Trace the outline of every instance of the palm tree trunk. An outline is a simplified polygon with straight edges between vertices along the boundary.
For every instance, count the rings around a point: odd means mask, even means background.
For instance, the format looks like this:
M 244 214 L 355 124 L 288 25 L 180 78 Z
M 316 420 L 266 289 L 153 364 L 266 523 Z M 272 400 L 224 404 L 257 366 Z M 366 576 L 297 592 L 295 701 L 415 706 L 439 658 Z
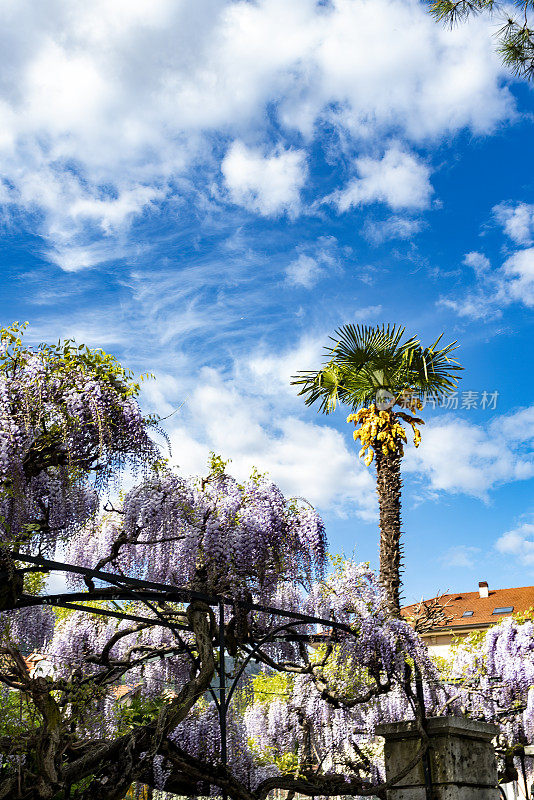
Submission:
M 385 456 L 378 447 L 375 453 L 377 476 L 377 491 L 379 499 L 380 557 L 380 582 L 385 590 L 387 611 L 391 616 L 400 617 L 400 574 L 402 559 L 401 530 L 401 491 L 402 483 L 400 467 L 401 461 L 401 456 L 398 451 L 389 453 Z

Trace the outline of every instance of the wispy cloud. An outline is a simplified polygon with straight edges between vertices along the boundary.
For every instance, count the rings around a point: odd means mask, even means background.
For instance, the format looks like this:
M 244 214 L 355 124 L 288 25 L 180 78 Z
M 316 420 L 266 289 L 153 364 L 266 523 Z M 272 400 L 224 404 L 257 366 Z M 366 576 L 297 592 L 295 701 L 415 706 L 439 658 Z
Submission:
M 297 247 L 298 256 L 291 261 L 286 269 L 286 282 L 290 285 L 310 289 L 316 285 L 321 278 L 330 274 L 335 270 L 340 271 L 344 260 L 350 256 L 352 252 L 350 247 L 339 248 L 337 240 L 334 236 L 322 236 L 315 242 L 308 245 L 301 245 Z
M 530 566 L 534 565 L 534 524 L 530 523 L 523 523 L 523 524 L 503 534 L 497 541 L 495 546 L 499 553 L 515 556 L 520 565 L 526 566 Z
M 515 302 L 528 307 L 534 307 L 534 247 L 517 250 L 509 255 L 497 269 L 492 268 L 489 259 L 481 252 L 470 252 L 465 257 L 463 263 L 474 271 L 476 281 L 473 289 L 467 291 L 463 290 L 460 296 L 441 297 L 437 304 L 452 310 L 460 316 L 472 319 L 487 319 L 500 317 L 503 309 Z
M 459 545 L 450 548 L 440 557 L 440 561 L 445 567 L 452 568 L 474 568 L 480 549 L 479 547 L 464 545 Z
M 35 342 L 52 342 L 61 339 L 73 338 L 78 344 L 85 344 L 89 347 L 96 348 L 110 349 L 127 346 L 131 340 L 132 332 L 126 321 L 118 318 L 116 312 L 111 308 L 106 309 L 99 308 L 91 311 L 68 313 L 30 324 L 27 335 L 28 340 Z
M 410 239 L 422 230 L 424 226 L 423 220 L 399 215 L 395 215 L 383 220 L 377 220 L 367 219 L 364 224 L 362 231 L 363 236 L 370 242 L 375 245 L 379 245 L 386 241 L 394 239 Z

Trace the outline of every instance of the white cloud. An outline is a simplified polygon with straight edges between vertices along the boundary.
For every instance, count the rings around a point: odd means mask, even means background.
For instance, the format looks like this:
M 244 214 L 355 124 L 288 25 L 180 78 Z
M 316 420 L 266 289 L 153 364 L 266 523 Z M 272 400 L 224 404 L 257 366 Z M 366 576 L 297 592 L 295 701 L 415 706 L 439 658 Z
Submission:
M 207 192 L 220 173 L 220 160 L 228 142 L 247 142 L 251 148 L 231 149 L 224 163 L 230 198 L 263 215 L 296 210 L 305 173 L 303 147 L 310 148 L 323 123 L 338 129 L 353 151 L 362 153 L 360 183 L 356 185 L 354 203 L 376 197 L 396 208 L 426 207 L 431 196 L 424 165 L 409 153 L 410 143 L 424 145 L 466 128 L 485 134 L 514 112 L 511 95 L 501 84 L 502 71 L 487 22 L 481 18 L 450 32 L 435 23 L 418 0 L 337 0 L 325 5 L 312 0 L 259 0 L 255 4 L 233 0 L 198 0 L 194 2 L 122 0 L 23 0 L 4 4 L 0 40 L 7 69 L 0 78 L 0 154 L 3 181 L 2 200 L 13 212 L 29 212 L 51 255 L 71 246 L 78 257 L 56 259 L 61 267 L 81 269 L 92 264 L 90 246 L 99 235 L 119 236 L 135 216 L 174 193 L 191 197 Z M 363 155 L 393 136 L 406 143 L 406 153 L 398 157 L 397 176 L 405 175 L 409 183 L 381 182 Z M 276 122 L 279 150 L 269 153 L 271 118 Z M 294 150 L 295 130 L 301 136 L 299 150 Z M 253 149 L 261 142 L 266 151 Z
M 475 272 L 475 274 L 479 276 L 487 273 L 490 268 L 490 260 L 483 254 L 477 251 L 473 251 L 466 254 L 463 260 L 463 264 L 472 268 Z
M 520 526 L 503 534 L 496 542 L 496 548 L 500 553 L 509 554 L 516 556 L 520 564 L 527 566 L 534 565 L 534 524 L 529 523 L 525 523 Z
M 487 428 L 459 419 L 447 418 L 442 421 L 433 421 L 424 427 L 421 444 L 418 449 L 408 448 L 404 465 L 407 471 L 418 474 L 428 483 L 431 490 L 461 493 L 487 500 L 489 490 L 504 483 L 532 478 L 534 474 L 534 453 L 529 443 L 532 437 L 529 426 L 524 424 L 526 419 L 530 420 L 534 415 L 534 407 L 494 419 Z
M 85 313 L 71 316 L 68 312 L 56 315 L 54 319 L 42 324 L 31 323 L 28 329 L 27 337 L 31 342 L 54 341 L 61 339 L 73 338 L 79 345 L 83 343 L 90 347 L 97 348 L 114 348 L 127 345 L 131 338 L 131 331 L 124 321 L 117 317 L 116 309 L 102 309 L 97 307 Z
M 98 186 L 69 170 L 63 172 L 58 166 L 34 165 L 31 157 L 16 182 L 12 182 L 5 198 L 6 207 L 13 209 L 25 208 L 38 218 L 44 212 L 39 230 L 48 246 L 44 250 L 48 259 L 66 271 L 74 272 L 103 262 L 121 258 L 134 248 L 126 246 L 124 236 L 132 219 L 153 207 L 166 196 L 166 189 L 153 186 L 133 184 L 127 187 L 122 180 L 117 180 L 113 187 Z
M 270 475 L 287 495 L 304 497 L 320 509 L 354 514 L 367 521 L 376 520 L 376 496 L 374 475 L 357 457 L 357 449 L 320 414 L 311 422 L 296 387 L 290 386 L 290 378 L 300 370 L 315 367 L 321 360 L 326 334 L 320 330 L 314 337 L 304 336 L 292 347 L 277 353 L 262 348 L 236 359 L 228 371 L 210 368 L 194 369 L 185 356 L 178 364 L 174 375 L 156 371 L 156 380 L 143 385 L 143 407 L 166 416 L 179 409 L 163 423 L 170 436 L 173 462 L 183 474 L 205 474 L 209 450 L 213 450 L 232 462 L 228 469 L 240 479 L 247 478 L 253 466 Z
M 502 203 L 493 207 L 493 212 L 496 219 L 502 226 L 505 233 L 515 244 L 526 246 L 532 244 L 534 231 L 534 205 L 521 202 L 516 204 L 510 203 Z
M 518 411 L 512 414 L 501 417 L 498 424 L 498 428 L 506 441 L 516 443 L 526 442 L 527 443 L 534 443 L 534 405 Z
M 379 221 L 366 220 L 362 232 L 365 238 L 373 244 L 377 245 L 392 239 L 408 239 L 416 235 L 423 228 L 423 223 L 420 219 L 415 219 L 398 215 L 393 215 L 387 219 Z
M 285 350 L 274 351 L 261 343 L 254 351 L 238 356 L 224 369 L 200 368 L 172 345 L 166 347 L 155 363 L 151 350 L 151 367 L 158 379 L 144 385 L 142 406 L 166 416 L 176 411 L 164 424 L 172 440 L 173 460 L 185 474 L 204 473 L 210 449 L 232 460 L 231 471 L 241 478 L 246 477 L 253 465 L 270 474 L 286 493 L 306 497 L 321 509 L 336 509 L 341 513 L 353 513 L 366 520 L 376 519 L 375 471 L 364 467 L 346 429 L 332 428 L 333 420 L 317 415 L 310 416 L 290 379 L 301 370 L 314 369 L 321 362 L 329 331 L 318 329 Z M 430 420 L 423 430 L 422 442 L 418 450 L 409 446 L 402 466 L 407 475 L 421 483 L 424 493 L 464 494 L 487 501 L 490 492 L 500 485 L 534 477 L 534 405 L 511 414 L 495 417 L 485 426 L 467 419 L 448 416 Z M 169 274 L 169 278 L 149 287 L 152 294 L 138 293 L 135 305 L 151 322 L 152 328 L 166 342 L 177 335 L 182 345 L 182 335 L 166 331 L 173 318 L 168 298 L 180 289 L 180 276 Z M 105 341 L 106 331 L 124 338 L 124 331 L 113 326 L 112 317 L 101 321 L 102 330 L 89 332 L 97 345 Z M 147 324 L 142 315 L 128 335 L 142 347 Z M 354 309 L 354 320 L 376 319 L 379 307 Z M 211 308 L 199 322 L 201 331 L 209 330 Z M 169 353 L 173 353 L 173 375 L 168 374 Z M 187 299 L 187 272 L 182 289 Z M 209 282 L 211 273 L 202 274 Z M 50 331 L 39 339 L 50 338 Z M 73 322 L 65 322 L 70 331 Z
M 172 460 L 184 474 L 204 474 L 210 449 L 232 460 L 230 471 L 243 480 L 254 466 L 270 475 L 288 495 L 305 497 L 321 510 L 336 510 L 341 514 L 353 513 L 368 522 L 376 519 L 376 491 L 374 470 L 366 468 L 357 456 L 357 449 L 345 434 L 333 428 L 329 420 L 320 416 L 314 421 L 308 417 L 295 387 L 290 387 L 290 378 L 300 370 L 314 367 L 320 362 L 326 334 L 322 331 L 315 337 L 305 337 L 292 348 L 276 354 L 261 349 L 235 360 L 230 372 L 207 368 L 194 371 L 186 358 L 176 368 L 180 379 L 162 372 L 144 388 L 144 405 L 166 416 L 178 409 L 165 423 L 172 445 Z M 430 496 L 437 492 L 469 495 L 487 502 L 490 491 L 502 484 L 532 478 L 534 474 L 534 406 L 493 420 L 487 427 L 451 417 L 429 423 L 425 428 L 419 449 L 407 448 L 402 470 L 420 481 Z M 449 566 L 468 567 L 476 554 L 475 548 L 451 548 L 442 558 Z
M 156 382 L 147 384 L 144 390 L 144 404 L 164 415 L 180 408 L 165 424 L 172 442 L 173 460 L 185 474 L 204 473 L 210 449 L 232 459 L 231 472 L 244 479 L 253 466 L 270 474 L 286 493 L 305 497 L 321 509 L 336 509 L 341 513 L 354 513 L 366 520 L 376 519 L 376 498 L 374 470 L 365 468 L 348 436 L 332 427 L 330 420 L 319 415 L 311 420 L 289 379 L 300 370 L 313 369 L 320 363 L 327 332 L 318 330 L 316 335 L 304 337 L 290 349 L 275 353 L 262 347 L 235 359 L 231 368 L 225 371 L 209 368 L 194 370 L 186 357 L 177 365 L 176 375 L 158 373 Z M 430 496 L 437 492 L 468 495 L 487 501 L 491 491 L 500 485 L 534 477 L 534 405 L 494 419 L 485 427 L 467 420 L 449 416 L 431 421 L 424 427 L 421 445 L 417 450 L 408 446 L 402 469 L 421 483 Z M 449 553 L 451 564 L 467 566 L 472 550 Z M 364 318 L 373 310 L 360 310 Z
M 305 339 L 295 350 L 280 354 L 280 359 L 259 354 L 236 361 L 232 377 L 224 376 L 217 370 L 203 368 L 195 385 L 190 387 L 185 406 L 165 425 L 169 432 L 175 461 L 184 474 L 204 474 L 210 449 L 233 461 L 228 469 L 241 480 L 248 476 L 253 466 L 268 473 L 287 495 L 304 497 L 319 508 L 337 509 L 341 513 L 351 510 L 365 520 L 376 519 L 376 499 L 374 477 L 359 461 L 355 449 L 347 447 L 344 436 L 326 423 L 318 424 L 302 420 L 303 404 L 289 384 L 290 376 L 307 365 L 310 357 L 316 364 L 319 348 L 315 341 Z M 158 406 L 166 409 L 179 404 L 180 396 L 171 399 L 178 388 L 167 379 L 159 396 L 152 395 Z M 165 389 L 172 395 L 165 398 Z
M 286 271 L 287 283 L 309 289 L 316 285 L 324 272 L 317 259 L 302 253 L 289 264 Z
M 446 566 L 450 568 L 471 568 L 475 566 L 478 553 L 480 553 L 480 548 L 472 546 L 463 545 L 459 545 L 450 548 L 440 557 L 440 561 Z
M 69 215 L 75 220 L 97 221 L 104 233 L 109 233 L 122 227 L 124 223 L 150 206 L 157 200 L 163 199 L 165 193 L 152 187 L 142 186 L 136 186 L 124 191 L 118 196 L 114 198 L 79 197 L 69 209 Z
M 528 307 L 534 306 L 534 247 L 517 251 L 504 262 L 502 268 L 505 278 L 504 289 L 509 299 L 515 301 L 521 302 Z
M 394 119 L 410 139 L 419 140 L 457 130 L 465 124 L 481 131 L 490 130 L 509 104 L 505 92 L 494 93 L 492 85 L 500 70 L 489 27 L 482 18 L 452 31 L 443 28 L 431 29 L 434 20 L 428 16 L 426 9 L 417 2 L 358 1 L 336 0 L 332 15 L 325 14 L 317 58 L 319 70 L 308 79 L 317 82 L 323 97 L 337 102 L 339 111 L 333 114 L 343 126 L 363 136 L 373 136 L 373 131 L 387 129 Z
M 235 203 L 266 216 L 271 216 L 287 211 L 295 213 L 299 209 L 300 192 L 306 177 L 305 155 L 303 151 L 295 150 L 279 150 L 268 156 L 264 156 L 259 150 L 248 148 L 241 142 L 236 141 L 231 146 L 222 162 L 221 168 L 226 186 L 232 199 Z
M 286 270 L 286 280 L 289 285 L 300 286 L 308 289 L 313 288 L 323 276 L 335 269 L 339 269 L 343 258 L 351 254 L 351 247 L 339 248 L 336 238 L 332 236 L 321 236 L 314 244 L 296 248 L 299 252 L 298 257 L 291 261 Z
M 336 192 L 327 199 L 335 204 L 342 213 L 355 206 L 377 202 L 386 203 L 394 210 L 409 209 L 423 209 L 429 206 L 433 190 L 429 180 L 430 172 L 429 167 L 413 155 L 403 151 L 397 146 L 391 146 L 380 160 L 367 157 L 357 158 L 355 164 L 358 177 L 351 180 L 345 189 Z
M 500 307 L 495 302 L 494 298 L 486 296 L 484 293 L 468 293 L 458 300 L 451 298 L 440 298 L 437 304 L 445 308 L 449 308 L 461 317 L 463 317 L 473 320 L 483 319 L 488 320 L 498 318 L 502 313 Z
M 501 275 L 496 271 L 492 271 L 490 260 L 482 253 L 473 251 L 466 254 L 462 263 L 473 270 L 478 282 L 473 291 L 461 291 L 459 296 L 448 297 L 441 297 L 437 304 L 450 309 L 460 316 L 472 319 L 492 319 L 500 316 L 502 312 L 502 306 L 508 304 L 503 288 Z
M 324 346 L 327 335 L 326 331 L 317 331 L 315 336 L 303 336 L 295 347 L 281 353 L 274 353 L 270 350 L 263 348 L 257 350 L 233 368 L 236 381 L 245 383 L 251 392 L 261 397 L 275 399 L 285 405 L 289 403 L 289 407 L 294 413 L 297 409 L 294 403 L 297 390 L 290 385 L 291 378 L 300 370 L 314 369 L 321 363 Z
M 463 263 L 474 270 L 477 281 L 474 290 L 462 293 L 460 298 L 454 297 L 440 298 L 438 304 L 451 309 L 461 316 L 473 319 L 486 319 L 498 317 L 502 314 L 502 309 L 514 302 L 521 303 L 528 307 L 534 307 L 534 246 L 516 251 L 506 259 L 499 269 L 492 269 L 489 260 L 484 254 L 477 252 L 468 253 L 465 257 Z
M 70 242 L 68 236 L 62 235 L 57 243 L 45 250 L 46 258 L 66 272 L 74 272 L 93 267 L 103 263 L 123 259 L 129 248 L 119 241 L 98 241 L 84 245 L 78 245 L 73 242 L 78 239 L 77 235 Z

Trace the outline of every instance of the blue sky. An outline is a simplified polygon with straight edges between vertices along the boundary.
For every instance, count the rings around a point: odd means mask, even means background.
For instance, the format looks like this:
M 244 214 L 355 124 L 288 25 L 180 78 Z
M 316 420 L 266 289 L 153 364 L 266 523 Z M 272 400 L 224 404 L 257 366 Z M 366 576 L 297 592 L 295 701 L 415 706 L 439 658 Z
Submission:
M 436 25 L 416 0 L 258 0 L 254 2 L 151 0 L 67 0 L 0 2 L 3 63 L 0 79 L 2 321 L 30 320 L 30 336 L 37 341 L 69 336 L 112 352 L 135 370 L 157 375 L 144 391 L 143 408 L 166 415 L 181 407 L 166 423 L 174 461 L 184 473 L 202 472 L 210 449 L 232 460 L 232 472 L 243 478 L 253 465 L 269 473 L 287 493 L 308 497 L 324 515 L 332 548 L 377 563 L 377 522 L 373 472 L 359 462 L 344 410 L 325 418 L 304 407 L 288 380 L 297 370 L 318 367 L 327 338 L 343 323 L 399 322 L 427 343 L 444 330 L 446 340 L 458 339 L 463 372 L 458 409 L 427 409 L 421 449 L 408 448 L 404 466 L 405 595 L 407 602 L 440 590 L 472 590 L 484 579 L 494 588 L 534 583 L 534 404 L 533 396 L 534 220 L 532 88 L 510 80 L 494 52 L 498 21 L 480 20 L 452 31 Z M 481 408 L 482 392 L 498 393 L 495 408 Z M 477 392 L 477 408 L 463 408 L 464 392 Z

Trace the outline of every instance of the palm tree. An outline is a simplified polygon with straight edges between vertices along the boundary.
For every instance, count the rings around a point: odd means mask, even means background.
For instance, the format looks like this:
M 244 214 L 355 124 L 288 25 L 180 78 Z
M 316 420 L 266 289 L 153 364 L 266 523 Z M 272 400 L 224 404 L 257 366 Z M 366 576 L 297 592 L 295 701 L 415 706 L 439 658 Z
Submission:
M 439 400 L 452 393 L 457 387 L 458 378 L 455 373 L 463 368 L 450 355 L 457 347 L 456 341 L 441 349 L 437 347 L 443 334 L 431 346 L 424 348 L 415 336 L 402 341 L 405 329 L 397 326 L 363 326 L 345 325 L 336 331 L 332 340 L 335 345 L 326 347 L 326 362 L 318 371 L 306 370 L 292 377 L 291 383 L 302 387 L 298 395 L 304 395 L 306 406 L 319 401 L 319 411 L 329 414 L 342 402 L 353 410 L 346 420 L 355 424 L 354 438 L 361 441 L 360 455 L 368 467 L 375 459 L 379 502 L 380 547 L 380 581 L 385 590 L 387 611 L 392 615 L 400 617 L 400 576 L 402 556 L 401 531 L 401 462 L 407 436 L 401 420 L 410 424 L 413 430 L 414 443 L 417 447 L 421 439 L 418 425 L 424 424 L 423 420 L 414 415 L 426 397 L 431 396 Z M 396 405 L 411 411 L 394 410 Z

